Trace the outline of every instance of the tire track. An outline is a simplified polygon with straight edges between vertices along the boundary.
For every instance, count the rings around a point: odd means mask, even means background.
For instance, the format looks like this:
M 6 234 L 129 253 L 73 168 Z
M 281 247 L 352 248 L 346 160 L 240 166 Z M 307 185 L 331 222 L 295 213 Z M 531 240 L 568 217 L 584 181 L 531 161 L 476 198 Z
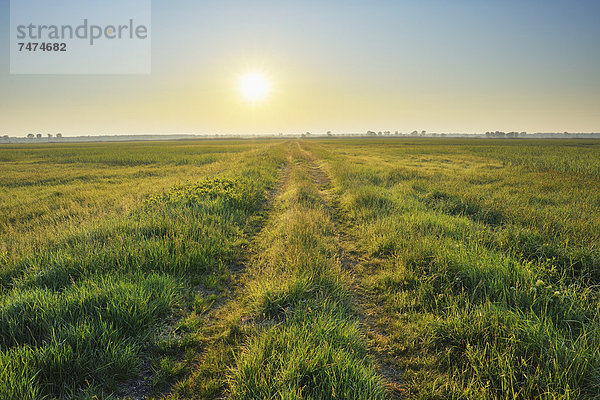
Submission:
M 299 148 L 304 152 L 311 161 L 309 172 L 313 180 L 318 187 L 324 200 L 334 226 L 336 239 L 339 251 L 339 259 L 343 269 L 350 278 L 348 283 L 354 295 L 354 304 L 364 330 L 367 336 L 369 351 L 375 359 L 378 372 L 383 378 L 391 398 L 396 399 L 403 398 L 405 393 L 401 371 L 396 368 L 388 345 L 378 345 L 387 342 L 383 327 L 380 326 L 372 315 L 377 306 L 368 298 L 367 294 L 360 284 L 361 276 L 366 270 L 363 265 L 365 260 L 361 260 L 356 252 L 352 251 L 352 239 L 345 226 L 343 212 L 339 202 L 339 198 L 332 185 L 332 178 L 321 160 L 298 144 Z
M 327 198 L 331 183 L 328 176 L 319 165 L 319 161 L 296 142 L 293 150 L 291 179 L 275 200 L 275 211 L 270 217 L 255 249 L 257 256 L 248 276 L 246 287 L 250 289 L 246 298 L 247 306 L 242 317 L 242 325 L 251 334 L 236 357 L 236 366 L 230 377 L 231 385 L 229 395 L 235 399 L 306 397 L 315 398 L 382 399 L 388 397 L 381 376 L 377 371 L 369 354 L 361 323 L 353 305 L 354 300 L 340 262 L 340 250 L 332 219 L 334 215 Z
M 287 161 L 280 171 L 278 181 L 275 188 L 268 193 L 261 219 L 253 226 L 248 248 L 243 249 L 242 256 L 235 264 L 228 266 L 231 275 L 222 292 L 198 287 L 195 293 L 201 294 L 205 297 L 213 295 L 218 296 L 204 312 L 202 325 L 198 333 L 202 339 L 202 345 L 192 362 L 191 373 L 180 380 L 173 386 L 164 389 L 161 393 L 155 394 L 156 398 L 170 399 L 175 398 L 223 398 L 227 390 L 226 376 L 234 361 L 233 355 L 235 343 L 228 343 L 231 339 L 225 332 L 231 333 L 231 316 L 239 305 L 240 299 L 244 294 L 246 281 L 245 276 L 252 265 L 252 254 L 248 249 L 254 248 L 254 243 L 268 221 L 276 204 L 276 199 L 285 189 L 289 183 L 292 164 L 292 156 L 288 154 Z M 138 380 L 130 382 L 129 390 L 121 392 L 121 398 L 139 400 L 147 398 L 151 392 L 149 381 L 153 376 L 149 371 L 144 377 L 144 383 Z M 199 380 L 212 380 L 217 387 L 210 393 L 202 392 L 198 394 L 193 388 L 194 382 Z M 222 370 L 211 370 L 215 363 L 222 363 Z M 245 324 L 242 319 L 241 323 L 242 329 Z M 178 388 L 190 388 L 177 391 Z

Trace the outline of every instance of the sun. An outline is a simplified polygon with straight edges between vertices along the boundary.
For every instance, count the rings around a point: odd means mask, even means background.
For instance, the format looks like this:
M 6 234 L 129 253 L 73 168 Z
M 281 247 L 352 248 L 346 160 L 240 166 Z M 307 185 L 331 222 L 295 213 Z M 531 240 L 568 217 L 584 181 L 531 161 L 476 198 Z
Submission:
M 253 104 L 260 103 L 267 99 L 271 91 L 271 82 L 268 76 L 262 72 L 254 71 L 245 74 L 239 79 L 238 86 L 238 91 L 241 97 L 246 101 Z

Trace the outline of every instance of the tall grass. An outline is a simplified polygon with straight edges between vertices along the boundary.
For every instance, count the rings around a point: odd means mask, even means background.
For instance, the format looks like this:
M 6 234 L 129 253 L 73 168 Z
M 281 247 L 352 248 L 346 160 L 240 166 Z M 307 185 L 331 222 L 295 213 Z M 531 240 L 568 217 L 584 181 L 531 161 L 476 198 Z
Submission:
M 398 368 L 404 369 L 406 393 L 415 398 L 523 398 L 574 399 L 597 398 L 600 390 L 600 298 L 597 285 L 600 262 L 598 250 L 598 184 L 593 160 L 600 159 L 594 146 L 579 147 L 573 143 L 502 145 L 498 143 L 470 145 L 437 141 L 406 143 L 402 141 L 386 146 L 353 146 L 350 156 L 345 149 L 312 143 L 308 146 L 326 159 L 356 248 L 367 259 L 362 282 L 379 325 L 385 332 L 385 342 Z M 586 164 L 581 161 L 590 156 L 594 159 Z
M 197 303 L 195 292 L 198 287 L 218 291 L 231 277 L 231 270 L 277 178 L 283 160 L 274 146 L 262 146 L 245 154 L 231 155 L 222 165 L 220 176 L 175 185 L 168 191 L 147 193 L 144 200 L 123 215 L 116 215 L 81 229 L 69 229 L 37 250 L 19 256 L 17 252 L 4 252 L 0 273 L 0 398 L 74 397 L 119 392 L 119 384 L 140 372 L 142 361 L 161 341 L 157 331 L 175 314 L 181 315 L 191 301 Z M 94 156 L 109 158 L 104 147 Z M 144 158 L 142 154 L 136 153 L 132 157 Z M 167 161 L 173 149 L 165 153 Z
M 36 399 L 122 396 L 123 382 L 154 368 L 153 382 L 160 391 L 178 379 L 171 398 L 339 398 L 376 399 L 388 396 L 368 348 L 377 347 L 403 376 L 400 384 L 407 398 L 451 398 L 594 399 L 600 392 L 600 191 L 597 144 L 590 141 L 363 140 L 309 140 L 282 145 L 277 142 L 203 142 L 6 146 L 0 149 L 3 170 L 0 175 L 0 274 L 0 398 Z M 340 245 L 361 261 L 350 272 L 359 292 L 353 292 L 340 258 Z M 376 333 L 367 337 L 354 300 L 358 293 Z M 266 206 L 287 163 L 289 175 L 267 212 Z M 226 292 L 238 290 L 239 299 L 219 308 Z M 243 259 L 248 269 L 242 276 L 233 276 Z M 328 183 L 319 167 L 332 179 Z
M 12 145 L 0 147 L 0 158 L 2 165 L 0 177 L 0 254 L 5 253 L 10 258 L 19 258 L 50 242 L 56 241 L 71 230 L 78 231 L 84 226 L 91 229 L 109 219 L 122 216 L 139 207 L 147 195 L 160 193 L 177 184 L 183 184 L 227 171 L 235 163 L 265 144 L 254 142 L 226 142 L 184 141 L 159 143 L 145 142 L 129 143 L 47 144 Z
M 315 399 L 334 398 L 357 399 L 375 399 L 384 397 L 383 385 L 367 353 L 365 341 L 351 303 L 351 298 L 339 260 L 333 225 L 322 197 L 310 173 L 312 167 L 304 154 L 296 149 L 293 154 L 294 161 L 288 183 L 279 197 L 275 214 L 258 239 L 258 249 L 248 288 L 248 309 L 256 330 L 241 351 L 231 376 L 230 393 L 233 399 L 279 398 L 300 398 Z

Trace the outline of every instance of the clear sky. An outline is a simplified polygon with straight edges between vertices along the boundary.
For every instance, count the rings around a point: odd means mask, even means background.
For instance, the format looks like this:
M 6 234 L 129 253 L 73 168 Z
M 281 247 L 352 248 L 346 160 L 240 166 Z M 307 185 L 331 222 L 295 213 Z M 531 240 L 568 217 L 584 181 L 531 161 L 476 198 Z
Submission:
M 99 134 L 132 133 L 197 133 L 362 132 L 369 130 L 452 132 L 518 131 L 539 132 L 600 132 L 600 1 L 596 0 L 459 0 L 419 1 L 295 0 L 213 1 L 181 0 L 152 2 L 152 73 L 148 75 L 36 76 L 9 75 L 9 1 L 0 0 L 0 133 L 18 137 L 28 133 Z M 262 71 L 270 80 L 272 91 L 266 100 L 252 106 L 237 92 L 237 82 L 247 71 Z

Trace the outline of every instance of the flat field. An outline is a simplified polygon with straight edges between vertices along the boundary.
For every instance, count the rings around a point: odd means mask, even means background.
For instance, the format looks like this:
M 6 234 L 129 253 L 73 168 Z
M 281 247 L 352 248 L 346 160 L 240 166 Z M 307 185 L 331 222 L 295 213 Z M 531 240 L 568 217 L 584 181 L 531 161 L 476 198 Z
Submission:
M 600 399 L 600 142 L 576 140 L 361 139 L 331 139 L 150 142 L 0 146 L 0 399 L 84 398 L 253 399 Z

